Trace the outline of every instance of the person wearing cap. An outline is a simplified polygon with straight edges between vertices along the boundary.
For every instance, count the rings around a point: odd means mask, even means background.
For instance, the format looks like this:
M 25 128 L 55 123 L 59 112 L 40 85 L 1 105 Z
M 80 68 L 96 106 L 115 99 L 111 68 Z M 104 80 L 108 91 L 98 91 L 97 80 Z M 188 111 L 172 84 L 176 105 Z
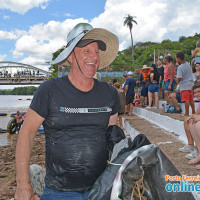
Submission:
M 125 83 L 125 92 L 126 100 L 125 113 L 129 115 L 130 116 L 132 115 L 133 107 L 134 94 L 135 95 L 134 89 L 136 85 L 136 80 L 131 76 L 133 76 L 133 72 L 129 71 L 127 74 L 128 78 Z
M 98 177 L 106 168 L 108 155 L 106 141 L 106 130 L 109 125 L 117 125 L 118 119 L 118 112 L 121 107 L 119 97 L 116 89 L 107 83 L 101 82 L 93 78 L 97 70 L 105 67 L 112 63 L 118 52 L 119 43 L 116 35 L 102 28 L 93 28 L 90 24 L 84 23 L 80 23 L 73 28 L 68 34 L 66 47 L 51 64 L 55 64 L 70 65 L 71 69 L 69 75 L 60 78 L 50 79 L 42 83 L 35 94 L 27 113 L 23 127 L 19 133 L 16 151 L 16 176 L 17 186 L 15 196 L 15 200 L 34 200 L 34 194 L 30 184 L 29 171 L 29 164 L 30 156 L 33 145 L 33 141 L 37 131 L 41 124 L 44 126 L 46 154 L 46 165 L 45 188 L 40 200 L 86 200 L 90 190 Z

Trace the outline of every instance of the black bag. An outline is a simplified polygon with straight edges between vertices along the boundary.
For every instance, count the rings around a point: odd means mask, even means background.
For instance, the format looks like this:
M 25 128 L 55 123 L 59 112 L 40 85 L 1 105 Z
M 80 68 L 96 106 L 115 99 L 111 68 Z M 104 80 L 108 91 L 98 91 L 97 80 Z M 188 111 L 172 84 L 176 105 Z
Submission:
M 175 181 L 171 182 L 165 180 L 165 175 L 176 176 L 181 176 L 179 172 L 161 150 L 157 147 L 149 142 L 147 138 L 143 134 L 139 134 L 139 135 L 135 137 L 132 147 L 122 150 L 114 160 L 113 163 L 118 164 L 122 164 L 127 157 L 131 155 L 135 154 L 132 160 L 130 158 L 130 162 L 121 173 L 121 183 L 122 187 L 119 189 L 119 182 L 116 185 L 116 180 L 119 181 L 119 175 L 121 169 L 121 165 L 109 165 L 95 183 L 89 195 L 88 200 L 116 200 L 121 199 L 126 200 L 130 200 L 132 195 L 133 187 L 139 184 L 141 188 L 140 190 L 143 196 L 142 200 L 146 198 L 149 200 L 194 200 L 193 195 L 189 192 L 167 192 L 165 189 L 166 184 L 171 183 L 180 183 Z M 133 200 L 141 199 L 137 197 L 138 193 L 134 191 Z M 145 193 L 142 193 L 141 189 L 145 189 L 142 191 Z
M 88 200 L 110 200 L 110 198 L 113 182 L 118 171 L 121 165 L 126 158 L 134 151 L 142 146 L 150 144 L 149 140 L 147 139 L 145 135 L 141 134 L 140 134 L 136 136 L 132 142 L 130 138 L 128 139 L 129 147 L 121 150 L 118 155 L 112 162 L 120 165 L 115 165 L 109 164 L 102 174 L 101 175 L 96 181 L 92 188 L 88 198 Z
M 123 130 L 120 127 L 116 125 L 111 125 L 107 128 L 106 133 L 106 138 L 107 144 L 109 151 L 112 151 L 115 145 L 116 144 L 121 141 L 121 140 L 126 138 L 126 137 Z
M 182 176 L 179 172 L 171 162 L 159 148 L 155 147 L 156 148 L 152 148 L 138 156 L 130 162 L 123 172 L 122 175 L 122 191 L 121 196 L 123 200 L 130 200 L 133 188 L 139 180 L 143 182 L 138 184 L 144 189 L 145 188 L 143 196 L 144 196 L 149 200 L 194 200 L 194 196 L 189 192 L 167 192 L 165 188 L 168 183 L 175 184 L 175 183 L 180 184 L 180 182 L 176 181 L 166 181 L 165 178 L 166 175 L 175 176 Z M 137 189 L 136 188 L 133 196 L 135 200 L 137 196 Z

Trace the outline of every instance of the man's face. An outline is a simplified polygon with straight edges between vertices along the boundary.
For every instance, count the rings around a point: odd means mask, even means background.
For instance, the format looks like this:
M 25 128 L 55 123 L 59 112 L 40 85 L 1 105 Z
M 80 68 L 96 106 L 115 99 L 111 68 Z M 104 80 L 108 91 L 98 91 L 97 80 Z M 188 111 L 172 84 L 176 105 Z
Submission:
M 83 47 L 76 47 L 75 50 L 75 54 L 79 65 L 83 73 L 86 77 L 91 78 L 94 76 L 98 69 L 99 65 L 99 48 L 97 42 L 93 42 Z M 74 56 L 73 57 L 73 61 L 71 61 L 76 63 Z M 77 68 L 79 71 L 78 67 Z
M 180 58 L 177 58 L 176 56 L 176 62 L 179 63 L 180 63 Z
M 195 90 L 194 88 L 194 94 L 197 99 L 200 100 L 200 88 L 196 88 Z

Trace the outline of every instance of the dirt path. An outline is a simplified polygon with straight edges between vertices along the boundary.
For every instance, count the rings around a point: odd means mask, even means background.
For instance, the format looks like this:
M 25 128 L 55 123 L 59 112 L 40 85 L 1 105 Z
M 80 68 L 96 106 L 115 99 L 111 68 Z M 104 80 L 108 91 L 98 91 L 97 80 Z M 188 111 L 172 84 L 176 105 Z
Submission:
M 16 176 L 15 165 L 15 151 L 17 138 L 17 134 L 12 144 L 13 145 L 3 146 L 5 147 L 0 147 L 0 153 L 1 151 L 0 158 L 0 200 L 7 200 L 13 198 L 16 187 L 15 174 Z M 31 164 L 34 163 L 44 166 L 45 153 L 44 148 L 44 135 L 38 134 L 37 134 L 35 139 L 34 142 L 34 147 L 32 153 L 31 160 Z
M 162 129 L 157 126 L 152 124 L 146 120 L 143 119 L 136 116 L 125 116 L 126 120 L 128 120 L 131 125 L 140 133 L 145 134 L 150 141 L 160 147 L 162 151 L 163 151 L 176 167 L 182 175 L 188 175 L 195 176 L 199 174 L 199 171 L 194 168 L 194 166 L 187 164 L 188 160 L 184 157 L 186 153 L 179 152 L 178 149 L 183 146 L 183 143 L 177 139 L 177 136 Z M 1 147 L 0 148 L 0 200 L 7 200 L 14 197 L 14 193 L 16 188 L 15 173 L 15 152 L 17 136 L 13 140 L 12 145 Z M 31 158 L 31 164 L 36 163 L 44 166 L 45 155 L 44 144 L 44 135 L 38 134 L 37 135 L 34 142 L 34 147 Z M 183 116 L 177 113 L 177 116 L 173 115 L 175 119 L 183 120 Z M 156 110 L 153 112 L 157 112 L 163 114 L 161 110 Z M 171 117 L 173 116 L 169 114 L 164 114 Z
M 140 133 L 143 133 L 149 139 L 151 143 L 155 144 L 162 150 L 175 166 L 179 171 L 182 175 L 194 176 L 198 175 L 200 171 L 194 168 L 196 167 L 193 166 L 188 164 L 189 160 L 185 158 L 186 153 L 181 152 L 178 150 L 179 148 L 184 146 L 184 145 L 178 138 L 175 134 L 166 131 L 151 123 L 144 119 L 140 118 L 136 116 L 124 116 L 126 120 L 128 120 L 131 126 Z

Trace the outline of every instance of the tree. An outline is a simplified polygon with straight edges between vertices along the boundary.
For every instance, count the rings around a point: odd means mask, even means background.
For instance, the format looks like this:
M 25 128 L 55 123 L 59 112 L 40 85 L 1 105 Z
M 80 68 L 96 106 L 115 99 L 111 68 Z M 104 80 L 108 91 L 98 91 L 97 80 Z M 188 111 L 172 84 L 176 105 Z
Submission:
M 136 18 L 135 16 L 127 15 L 127 17 L 125 17 L 124 24 L 124 26 L 128 26 L 128 27 L 130 31 L 132 47 L 132 61 L 134 65 L 133 47 L 133 40 L 132 33 L 133 23 L 137 24 L 137 22 L 133 19 Z

